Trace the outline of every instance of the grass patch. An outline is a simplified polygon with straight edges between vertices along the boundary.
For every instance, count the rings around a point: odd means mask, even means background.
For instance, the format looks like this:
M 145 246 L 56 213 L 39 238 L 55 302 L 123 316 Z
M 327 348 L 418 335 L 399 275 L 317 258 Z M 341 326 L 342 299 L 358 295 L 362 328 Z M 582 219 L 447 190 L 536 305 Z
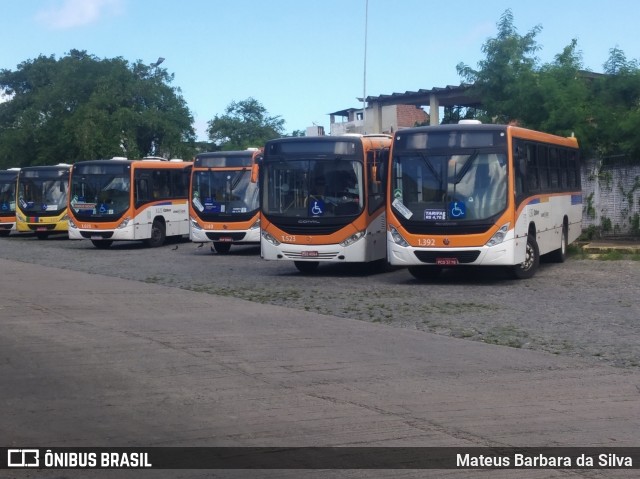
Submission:
M 482 337 L 482 341 L 486 343 L 517 348 L 522 348 L 523 345 L 528 342 L 529 335 L 526 331 L 520 330 L 513 325 L 506 325 L 490 328 Z

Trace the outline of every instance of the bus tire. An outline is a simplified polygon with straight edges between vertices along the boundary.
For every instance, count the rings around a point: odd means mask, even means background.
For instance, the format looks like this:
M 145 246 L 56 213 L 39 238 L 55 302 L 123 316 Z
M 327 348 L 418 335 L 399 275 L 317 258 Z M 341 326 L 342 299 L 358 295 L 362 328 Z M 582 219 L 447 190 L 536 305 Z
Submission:
M 568 243 L 568 238 L 566 224 L 562 226 L 561 239 L 561 244 L 560 248 L 549 253 L 549 258 L 554 262 L 561 263 L 565 262 L 567 257 Z
M 441 272 L 442 268 L 435 266 L 409 266 L 408 269 L 409 273 L 416 279 L 421 281 L 433 279 L 437 278 Z
M 215 242 L 214 241 L 213 246 L 215 250 L 218 254 L 226 254 L 230 251 L 231 247 L 231 243 L 227 242 Z
M 304 274 L 309 274 L 315 272 L 319 265 L 319 261 L 294 261 L 294 264 L 298 271 Z
M 162 246 L 165 242 L 166 238 L 166 228 L 163 222 L 157 219 L 152 223 L 151 236 L 146 242 L 147 246 L 154 248 Z
M 539 249 L 534 235 L 530 233 L 527 237 L 526 252 L 525 261 L 513 267 L 512 270 L 513 274 L 516 279 L 528 279 L 534 276 L 539 266 L 540 257 L 539 253 Z
M 96 248 L 101 249 L 106 249 L 110 248 L 114 241 L 110 240 L 91 240 L 92 243 Z

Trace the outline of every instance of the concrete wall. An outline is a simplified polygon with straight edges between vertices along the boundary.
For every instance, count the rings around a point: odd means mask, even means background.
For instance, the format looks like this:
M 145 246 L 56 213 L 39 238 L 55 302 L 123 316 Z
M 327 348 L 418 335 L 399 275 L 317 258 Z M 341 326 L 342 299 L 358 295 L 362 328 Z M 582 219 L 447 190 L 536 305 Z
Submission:
M 595 229 L 601 237 L 614 236 L 640 235 L 640 164 L 632 165 L 621 163 L 604 163 L 600 160 L 587 160 L 582 168 L 583 212 L 583 230 Z

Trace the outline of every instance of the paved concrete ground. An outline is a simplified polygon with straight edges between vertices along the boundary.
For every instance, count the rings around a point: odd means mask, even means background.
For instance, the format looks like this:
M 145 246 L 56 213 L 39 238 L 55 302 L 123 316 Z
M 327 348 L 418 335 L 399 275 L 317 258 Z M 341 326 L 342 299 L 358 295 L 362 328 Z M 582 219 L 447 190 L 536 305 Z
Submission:
M 0 446 L 455 446 L 640 446 L 640 373 L 536 352 L 453 339 L 418 331 L 390 327 L 150 284 L 0 259 L 2 275 L 0 291 L 0 403 L 3 407 L 0 431 Z M 636 477 L 633 471 L 591 470 L 522 470 L 514 471 L 386 471 L 252 471 L 143 471 L 127 474 L 120 471 L 91 471 L 91 477 L 562 477 Z M 25 472 L 14 477 L 90 477 L 80 471 Z

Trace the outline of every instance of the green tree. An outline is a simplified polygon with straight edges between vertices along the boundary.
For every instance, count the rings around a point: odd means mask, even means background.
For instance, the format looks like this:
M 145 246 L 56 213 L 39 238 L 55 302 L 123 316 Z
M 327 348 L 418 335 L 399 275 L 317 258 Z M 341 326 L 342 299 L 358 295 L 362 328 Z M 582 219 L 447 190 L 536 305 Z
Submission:
M 284 120 L 278 116 L 270 117 L 264 106 L 250 96 L 248 99 L 238 102 L 232 102 L 226 109 L 224 115 L 220 116 L 216 115 L 208 124 L 209 139 L 219 146 L 221 150 L 241 150 L 251 147 L 262 147 L 266 141 L 283 136 L 284 132 Z
M 484 121 L 504 123 L 514 120 L 522 120 L 536 114 L 535 109 L 540 102 L 539 90 L 536 86 L 538 79 L 536 68 L 538 61 L 534 54 L 541 48 L 535 43 L 535 37 L 541 30 L 541 26 L 536 26 L 524 36 L 519 35 L 513 24 L 513 13 L 507 9 L 502 15 L 498 24 L 498 33 L 496 37 L 488 39 L 482 47 L 482 51 L 487 57 L 479 62 L 477 70 L 461 63 L 456 68 L 458 73 L 466 83 L 471 85 L 472 94 L 482 99 L 483 107 L 485 111 Z
M 640 137 L 638 133 L 640 129 L 640 72 L 637 60 L 628 60 L 623 52 L 616 47 L 611 49 L 608 60 L 603 65 L 605 74 L 595 80 L 593 86 L 593 104 L 594 142 L 597 146 L 597 152 L 602 156 L 621 154 L 629 155 L 640 161 Z
M 131 65 L 123 58 L 99 59 L 83 51 L 73 50 L 60 59 L 43 56 L 20 63 L 16 71 L 0 70 L 0 89 L 9 100 L 0 104 L 0 166 L 24 166 L 38 164 L 42 165 L 115 156 L 134 158 L 149 155 L 190 157 L 195 136 L 192 116 L 178 88 L 170 86 L 173 77 L 165 69 L 147 66 L 139 61 Z
M 475 69 L 461 63 L 457 65 L 457 71 L 470 86 L 470 92 L 474 97 L 481 98 L 484 112 L 477 116 L 485 122 L 505 123 L 514 122 L 526 127 L 565 136 L 575 133 L 587 154 L 609 155 L 624 154 L 640 158 L 640 88 L 640 72 L 637 60 L 629 60 L 619 48 L 611 48 L 609 58 L 604 65 L 604 75 L 583 71 L 581 53 L 574 38 L 551 63 L 540 65 L 535 55 L 539 48 L 534 39 L 542 27 L 536 26 L 523 36 L 519 35 L 513 24 L 513 15 L 508 9 L 500 18 L 497 37 L 488 39 L 481 49 L 486 56 Z

